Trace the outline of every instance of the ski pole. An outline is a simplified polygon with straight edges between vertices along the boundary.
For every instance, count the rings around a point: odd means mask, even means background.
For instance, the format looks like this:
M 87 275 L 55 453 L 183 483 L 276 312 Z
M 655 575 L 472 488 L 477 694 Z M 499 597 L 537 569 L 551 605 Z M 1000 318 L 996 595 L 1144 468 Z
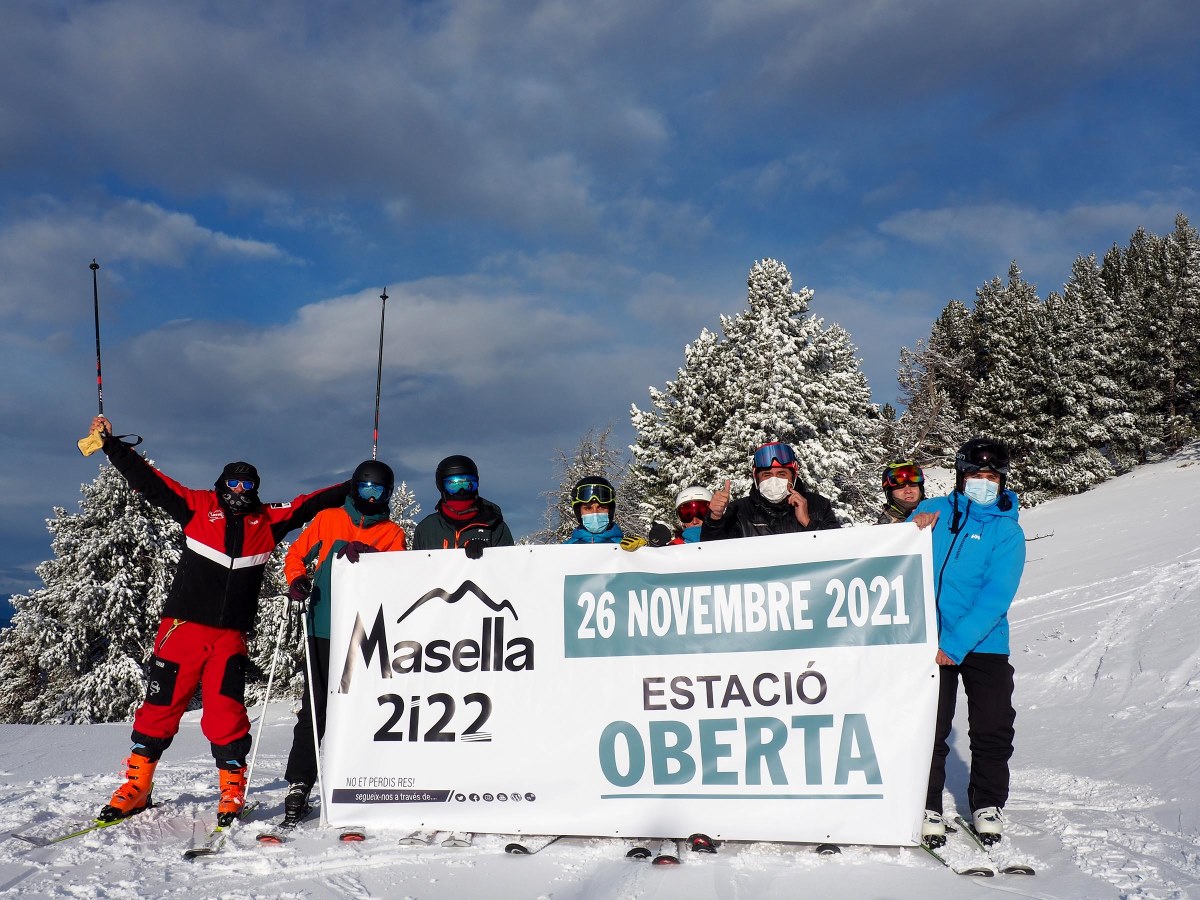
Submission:
M 319 825 L 323 828 L 328 827 L 327 811 L 327 801 L 324 795 L 324 780 L 322 772 L 320 738 L 318 730 L 312 662 L 310 652 L 310 644 L 307 625 L 307 615 L 302 617 L 303 632 L 302 636 L 307 679 L 308 699 L 310 711 L 310 716 L 313 730 L 314 754 L 316 762 L 319 791 L 318 795 L 321 799 Z
M 280 648 L 285 627 L 288 621 L 288 606 L 285 605 L 284 615 L 282 616 L 274 647 L 266 690 L 262 703 L 262 710 L 252 752 L 247 771 L 246 782 L 247 780 L 246 797 L 250 794 L 253 773 L 258 749 L 260 745 L 279 655 Z
M 97 385 L 99 415 L 104 416 L 103 399 L 99 309 L 97 272 L 100 267 L 94 258 L 89 267 L 92 271 L 93 277 L 93 287 L 95 330 Z M 88 436 L 77 441 L 77 445 L 81 453 L 86 457 L 100 449 L 103 444 L 102 432 L 96 430 L 91 432 Z
M 372 460 L 376 459 L 377 455 L 380 409 L 381 380 L 382 372 L 384 337 L 384 326 L 387 296 L 385 287 L 381 296 L 381 319 L 378 356 L 377 377 L 372 454 Z

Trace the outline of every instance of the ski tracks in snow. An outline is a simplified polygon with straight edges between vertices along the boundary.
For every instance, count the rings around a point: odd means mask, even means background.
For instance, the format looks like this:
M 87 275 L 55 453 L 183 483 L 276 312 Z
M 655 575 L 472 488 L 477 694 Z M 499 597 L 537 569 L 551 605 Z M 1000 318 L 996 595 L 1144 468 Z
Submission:
M 1021 848 L 1048 848 L 1057 837 L 1073 865 L 1084 873 L 1112 884 L 1123 898 L 1145 898 L 1149 900 L 1179 900 L 1200 896 L 1200 838 L 1168 830 L 1148 813 L 1162 803 L 1150 790 L 1056 771 L 1026 769 L 1014 774 L 1013 794 L 1006 810 L 1014 843 Z

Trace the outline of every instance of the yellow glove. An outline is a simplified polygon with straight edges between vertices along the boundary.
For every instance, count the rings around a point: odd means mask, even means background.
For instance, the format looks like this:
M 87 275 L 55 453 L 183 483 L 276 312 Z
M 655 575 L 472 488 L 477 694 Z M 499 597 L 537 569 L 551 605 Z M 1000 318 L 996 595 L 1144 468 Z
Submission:
M 103 447 L 104 437 L 111 432 L 111 426 L 103 416 L 97 416 L 93 420 L 90 432 L 86 437 L 77 441 L 77 445 L 83 456 L 89 456 Z
M 646 538 L 635 536 L 628 536 L 623 538 L 620 544 L 621 549 L 632 552 L 648 544 Z

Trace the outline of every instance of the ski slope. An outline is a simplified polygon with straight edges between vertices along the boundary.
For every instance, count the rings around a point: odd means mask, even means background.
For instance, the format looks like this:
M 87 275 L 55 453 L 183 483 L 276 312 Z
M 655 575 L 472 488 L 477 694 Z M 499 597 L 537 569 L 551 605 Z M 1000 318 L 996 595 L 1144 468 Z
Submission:
M 565 839 L 532 857 L 505 856 L 506 836 L 480 836 L 469 848 L 400 847 L 397 833 L 378 832 L 362 844 L 342 844 L 311 821 L 292 843 L 260 846 L 252 836 L 280 814 L 285 786 L 282 773 L 294 718 L 286 703 L 270 706 L 251 790 L 265 805 L 219 855 L 193 864 L 181 860 L 182 850 L 211 825 L 217 777 L 193 712 L 158 770 L 156 793 L 166 805 L 116 827 L 52 847 L 37 848 L 10 836 L 14 830 L 53 830 L 92 815 L 112 790 L 127 746 L 128 726 L 0 726 L 0 896 L 63 898 L 370 898 L 541 900 L 792 898 L 803 896 L 969 898 L 1013 895 L 1044 898 L 1200 898 L 1200 446 L 1168 461 L 1149 466 L 1076 497 L 1061 499 L 1021 515 L 1030 542 L 1026 574 L 1011 615 L 1018 716 L 1008 833 L 1038 876 L 957 877 L 914 848 L 847 848 L 840 856 L 822 857 L 799 845 L 727 844 L 714 856 L 688 854 L 682 867 L 652 866 L 623 858 L 629 842 L 613 839 Z M 964 809 L 967 749 L 964 721 L 957 726 L 947 775 L 954 800 Z

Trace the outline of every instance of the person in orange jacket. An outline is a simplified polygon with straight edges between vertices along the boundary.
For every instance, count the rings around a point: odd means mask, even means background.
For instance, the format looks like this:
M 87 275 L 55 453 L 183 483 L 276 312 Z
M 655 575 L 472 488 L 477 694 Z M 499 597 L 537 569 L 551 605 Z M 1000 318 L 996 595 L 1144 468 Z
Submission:
M 314 697 L 318 740 L 325 731 L 331 615 L 331 573 L 333 558 L 357 562 L 361 553 L 406 550 L 406 532 L 389 518 L 389 502 L 394 489 L 394 475 L 391 467 L 375 459 L 359 464 L 350 481 L 350 493 L 342 507 L 321 511 L 290 547 L 285 559 L 284 572 L 289 584 L 288 594 L 295 611 L 306 615 L 312 690 L 308 684 L 309 671 L 305 672 L 306 683 L 285 774 L 289 787 L 285 800 L 285 827 L 299 822 L 308 812 L 308 797 L 317 775 L 317 748 L 314 743 L 313 714 L 309 699 Z M 315 565 L 314 577 L 308 576 L 309 565 Z

